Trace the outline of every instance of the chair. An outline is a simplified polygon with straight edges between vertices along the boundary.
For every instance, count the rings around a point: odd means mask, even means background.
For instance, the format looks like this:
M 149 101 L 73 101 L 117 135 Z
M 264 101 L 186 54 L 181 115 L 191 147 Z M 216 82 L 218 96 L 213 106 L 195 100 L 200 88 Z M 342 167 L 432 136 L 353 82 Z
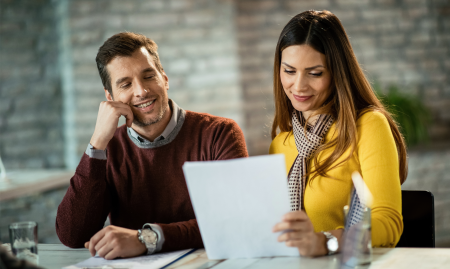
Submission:
M 402 190 L 402 210 L 404 226 L 403 233 L 396 247 L 416 247 L 435 248 L 435 228 L 434 205 L 434 197 L 432 193 L 428 191 L 420 191 Z

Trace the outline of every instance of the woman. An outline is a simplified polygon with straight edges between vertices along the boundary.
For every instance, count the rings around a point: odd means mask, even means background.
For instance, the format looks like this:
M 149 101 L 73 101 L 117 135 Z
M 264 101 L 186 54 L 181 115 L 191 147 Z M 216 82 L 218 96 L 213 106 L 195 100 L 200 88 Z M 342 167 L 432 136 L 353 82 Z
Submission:
M 291 247 L 297 247 L 302 256 L 320 256 L 334 253 L 336 249 L 330 248 L 329 242 L 340 241 L 343 233 L 344 223 L 343 207 L 348 204 L 350 193 L 353 186 L 350 174 L 357 170 L 363 177 L 373 196 L 372 211 L 372 246 L 377 247 L 395 247 L 403 230 L 401 210 L 401 184 L 405 181 L 407 173 L 406 150 L 404 140 L 395 122 L 377 98 L 359 66 L 345 31 L 337 17 L 329 11 L 306 11 L 294 17 L 284 28 L 280 36 L 275 53 L 274 73 L 275 116 L 272 128 L 272 143 L 270 147 L 270 154 L 281 153 L 285 155 L 291 200 L 291 209 L 274 228 L 274 232 L 289 230 L 279 236 L 278 240 Z

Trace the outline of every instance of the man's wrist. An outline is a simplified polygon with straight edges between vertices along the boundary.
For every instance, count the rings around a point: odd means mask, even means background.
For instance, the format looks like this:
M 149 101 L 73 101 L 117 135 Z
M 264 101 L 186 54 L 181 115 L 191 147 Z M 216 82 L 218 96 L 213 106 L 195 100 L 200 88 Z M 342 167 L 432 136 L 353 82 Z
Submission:
M 136 238 L 139 243 L 138 245 L 140 246 L 141 250 L 140 254 L 138 255 L 147 255 L 147 253 L 148 249 L 147 249 L 146 245 L 139 240 L 139 230 L 136 230 L 136 234 L 137 234 Z
M 92 137 L 90 141 L 90 143 L 93 147 L 94 149 L 99 150 L 105 150 L 107 146 L 108 143 L 100 140 L 93 137 Z
M 85 154 L 89 156 L 91 158 L 102 160 L 107 160 L 107 151 L 106 149 L 104 150 L 95 149 L 91 144 L 89 144 L 86 149 Z

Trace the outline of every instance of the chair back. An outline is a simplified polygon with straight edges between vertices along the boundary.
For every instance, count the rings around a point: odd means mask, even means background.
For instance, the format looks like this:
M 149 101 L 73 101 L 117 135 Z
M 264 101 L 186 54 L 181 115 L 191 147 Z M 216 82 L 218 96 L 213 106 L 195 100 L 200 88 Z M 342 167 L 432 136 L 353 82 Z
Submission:
M 435 228 L 434 205 L 434 197 L 432 193 L 428 191 L 422 191 L 402 190 L 402 211 L 404 226 L 403 233 L 396 247 L 410 247 L 433 248 L 435 247 Z

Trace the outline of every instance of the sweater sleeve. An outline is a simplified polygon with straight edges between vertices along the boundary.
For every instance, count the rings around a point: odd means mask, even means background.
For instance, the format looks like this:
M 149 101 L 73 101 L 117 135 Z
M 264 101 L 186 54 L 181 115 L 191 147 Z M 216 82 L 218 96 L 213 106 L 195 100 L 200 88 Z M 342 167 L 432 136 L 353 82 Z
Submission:
M 85 242 L 89 241 L 93 235 L 103 228 L 106 218 L 110 211 L 110 191 L 106 179 L 106 160 L 101 160 L 90 157 L 84 154 L 76 170 L 75 175 L 71 178 L 69 187 L 61 203 L 58 208 L 56 220 L 56 232 L 61 242 L 68 247 L 77 248 L 83 247 Z
M 226 123 L 221 125 L 220 128 L 217 128 L 216 132 L 213 136 L 212 160 L 223 160 L 239 158 L 248 157 L 248 153 L 247 150 L 244 136 L 242 131 L 235 121 L 229 120 Z
M 211 146 L 210 151 L 211 153 L 210 160 L 222 160 L 246 157 L 248 157 L 248 155 L 243 132 L 235 122 L 227 119 L 226 122 L 219 124 L 212 133 L 212 141 L 209 145 Z M 162 247 L 161 252 L 171 251 L 189 248 L 204 248 L 203 243 L 196 219 L 191 219 L 191 220 L 180 222 L 167 224 L 157 223 L 163 231 L 165 241 Z
M 166 224 L 160 223 L 155 223 L 160 226 L 163 232 L 165 240 L 160 252 L 166 252 L 185 249 L 192 248 L 204 248 L 203 243 L 196 219 L 191 219 L 191 220 L 173 223 Z
M 362 116 L 359 122 L 359 138 L 357 152 L 361 167 L 362 176 L 373 196 L 372 213 L 372 245 L 375 247 L 395 247 L 399 240 L 403 230 L 403 223 L 401 211 L 401 186 L 399 176 L 399 164 L 396 146 L 389 124 L 385 116 L 377 112 L 371 113 L 369 112 Z

